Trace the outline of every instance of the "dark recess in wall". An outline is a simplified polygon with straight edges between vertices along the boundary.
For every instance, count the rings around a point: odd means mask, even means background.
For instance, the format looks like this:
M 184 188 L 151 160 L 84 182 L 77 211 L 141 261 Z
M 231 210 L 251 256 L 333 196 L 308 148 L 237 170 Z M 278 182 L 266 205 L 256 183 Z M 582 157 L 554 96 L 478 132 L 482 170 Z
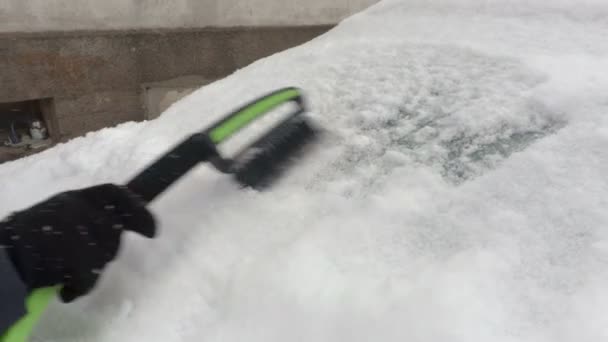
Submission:
M 0 103 L 0 163 L 13 160 L 45 149 L 53 145 L 53 134 L 55 130 L 56 124 L 52 110 L 53 106 L 52 99 L 39 99 L 33 100 L 14 102 Z

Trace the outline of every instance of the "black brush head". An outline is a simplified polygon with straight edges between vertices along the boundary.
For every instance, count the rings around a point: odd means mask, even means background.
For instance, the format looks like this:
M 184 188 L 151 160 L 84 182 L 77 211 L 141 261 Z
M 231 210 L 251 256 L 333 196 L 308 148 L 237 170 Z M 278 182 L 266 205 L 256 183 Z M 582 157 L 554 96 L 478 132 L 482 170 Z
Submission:
M 304 148 L 313 141 L 316 135 L 316 129 L 302 116 L 298 116 L 284 122 L 252 145 L 245 154 L 235 161 L 236 165 L 234 171 L 236 180 L 245 187 L 250 187 L 256 189 L 261 189 L 267 187 L 283 173 L 297 158 L 299 154 L 303 152 Z

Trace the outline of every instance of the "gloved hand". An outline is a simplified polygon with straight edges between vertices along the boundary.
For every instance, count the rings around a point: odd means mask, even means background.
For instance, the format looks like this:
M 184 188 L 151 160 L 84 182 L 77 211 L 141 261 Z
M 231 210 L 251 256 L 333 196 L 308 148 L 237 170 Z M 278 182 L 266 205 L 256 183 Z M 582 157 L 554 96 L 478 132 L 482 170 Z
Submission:
M 0 223 L 0 245 L 4 246 L 22 280 L 30 290 L 48 286 L 63 285 L 60 295 L 62 302 L 69 302 L 91 291 L 107 264 L 113 260 L 118 253 L 121 235 L 125 231 L 132 231 L 152 239 L 156 232 L 155 219 L 138 197 L 126 188 L 111 184 L 104 184 L 88 188 L 61 193 L 20 212 L 15 213 Z

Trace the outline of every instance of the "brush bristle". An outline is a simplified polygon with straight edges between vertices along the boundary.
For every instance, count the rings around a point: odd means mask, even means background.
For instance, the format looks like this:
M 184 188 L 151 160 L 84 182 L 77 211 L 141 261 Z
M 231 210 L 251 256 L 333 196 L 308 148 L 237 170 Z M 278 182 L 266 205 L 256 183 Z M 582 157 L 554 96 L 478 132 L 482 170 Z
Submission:
M 301 117 L 297 117 L 285 122 L 275 129 L 252 146 L 249 153 L 238 160 L 235 175 L 238 182 L 247 187 L 259 189 L 269 185 L 274 180 L 288 167 L 289 162 L 295 158 L 297 153 L 301 151 L 303 147 L 312 141 L 315 135 L 315 130 L 306 120 Z

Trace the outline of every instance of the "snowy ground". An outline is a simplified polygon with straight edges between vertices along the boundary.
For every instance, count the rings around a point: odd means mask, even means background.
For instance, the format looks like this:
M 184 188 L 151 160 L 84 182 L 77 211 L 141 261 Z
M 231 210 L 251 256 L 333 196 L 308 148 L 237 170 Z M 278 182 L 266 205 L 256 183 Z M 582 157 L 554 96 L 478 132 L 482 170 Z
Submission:
M 327 128 L 325 141 L 270 192 L 239 191 L 230 179 L 205 166 L 196 170 L 152 206 L 161 223 L 162 235 L 152 242 L 131 235 L 119 261 L 113 265 L 93 295 L 73 305 L 53 304 L 36 334 L 39 341 L 545 341 L 599 341 L 608 339 L 608 177 L 608 5 L 603 1 L 442 1 L 388 0 L 347 20 L 326 35 L 307 44 L 260 61 L 183 99 L 155 121 L 103 130 L 24 160 L 1 166 L 0 215 L 32 203 L 56 191 L 108 181 L 123 182 L 171 144 L 249 99 L 281 86 L 296 85 L 307 91 L 312 117 Z

